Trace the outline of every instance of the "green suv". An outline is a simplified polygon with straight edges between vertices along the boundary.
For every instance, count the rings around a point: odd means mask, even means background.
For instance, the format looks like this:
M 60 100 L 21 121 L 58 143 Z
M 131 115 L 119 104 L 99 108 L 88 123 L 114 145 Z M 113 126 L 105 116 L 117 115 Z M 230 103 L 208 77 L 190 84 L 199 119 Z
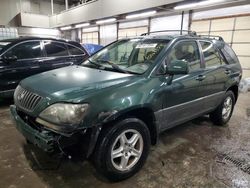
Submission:
M 242 74 L 242 70 L 237 57 L 231 48 L 224 42 L 222 38 L 198 36 L 192 33 L 182 35 L 159 35 L 153 34 L 127 39 L 118 40 L 102 49 L 80 65 L 75 65 L 46 72 L 27 78 L 21 82 L 15 91 L 14 98 L 15 103 L 10 109 L 17 128 L 29 142 L 50 153 L 62 152 L 66 153 L 69 148 L 83 151 L 99 172 L 112 181 L 116 181 L 128 178 L 141 169 L 147 158 L 151 144 L 156 144 L 159 134 L 168 129 L 208 113 L 214 124 L 223 125 L 228 122 L 232 114 L 238 95 L 238 87 Z

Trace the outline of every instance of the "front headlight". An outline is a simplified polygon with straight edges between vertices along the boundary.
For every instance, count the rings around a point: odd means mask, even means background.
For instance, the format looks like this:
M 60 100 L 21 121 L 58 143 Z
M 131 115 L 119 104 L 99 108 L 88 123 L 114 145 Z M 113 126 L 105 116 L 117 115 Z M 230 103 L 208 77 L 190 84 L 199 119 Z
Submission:
M 57 124 L 70 125 L 76 125 L 80 123 L 83 119 L 85 115 L 88 108 L 88 104 L 75 104 L 61 103 L 57 103 L 50 106 L 40 113 L 39 118 L 47 121 L 51 123 Z

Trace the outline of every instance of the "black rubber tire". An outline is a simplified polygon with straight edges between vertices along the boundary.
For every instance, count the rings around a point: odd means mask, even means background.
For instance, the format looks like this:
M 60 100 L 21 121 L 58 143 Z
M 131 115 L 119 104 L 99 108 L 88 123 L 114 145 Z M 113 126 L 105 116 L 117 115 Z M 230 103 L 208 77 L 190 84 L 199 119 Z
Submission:
M 144 122 L 136 118 L 128 118 L 123 120 L 116 123 L 102 132 L 98 140 L 97 146 L 95 150 L 92 162 L 93 162 L 95 167 L 97 171 L 98 172 L 105 177 L 110 181 L 120 181 L 128 178 L 132 176 L 140 170 L 144 164 L 147 158 L 150 146 L 150 133 L 147 127 Z M 120 171 L 116 169 L 113 165 L 111 161 L 111 152 L 112 146 L 117 137 L 124 131 L 129 129 L 133 129 L 137 131 L 141 134 L 143 141 L 143 150 L 140 158 L 133 168 L 127 171 Z
M 233 92 L 229 90 L 230 91 L 227 91 L 221 103 L 214 111 L 210 113 L 210 118 L 213 123 L 213 124 L 221 126 L 225 125 L 230 119 L 232 115 L 234 109 L 235 101 L 235 97 Z M 232 101 L 232 107 L 229 117 L 226 119 L 223 118 L 222 113 L 224 102 L 227 97 L 231 97 Z

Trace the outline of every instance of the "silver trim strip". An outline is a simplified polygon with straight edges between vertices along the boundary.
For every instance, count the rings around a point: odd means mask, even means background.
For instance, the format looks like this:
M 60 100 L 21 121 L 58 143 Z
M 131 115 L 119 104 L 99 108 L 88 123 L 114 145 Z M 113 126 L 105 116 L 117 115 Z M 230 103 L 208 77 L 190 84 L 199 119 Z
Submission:
M 15 89 L 11 89 L 11 90 L 0 91 L 0 94 L 5 93 L 11 92 L 16 90 Z
M 211 97 L 225 93 L 225 91 L 220 92 L 216 93 L 203 97 L 190 101 L 176 105 L 169 107 L 165 108 L 155 112 L 156 113 L 171 109 L 185 105 L 195 102 L 206 99 L 207 98 Z
M 35 40 L 29 40 L 20 42 L 12 46 L 4 52 L 1 54 L 0 55 L 1 56 L 8 52 L 10 50 L 18 45 L 25 43 L 32 42 L 40 42 L 40 47 L 44 47 L 44 41 L 50 41 L 59 43 L 63 43 L 65 45 L 68 45 L 76 48 L 83 52 L 83 54 L 81 55 L 73 55 L 69 54 L 68 56 L 59 56 L 51 57 L 47 56 L 47 53 L 46 56 L 44 56 L 36 58 L 32 58 L 20 59 L 21 60 L 31 60 L 35 59 L 48 58 L 48 57 L 50 58 L 65 57 L 75 57 L 87 55 L 86 54 L 83 50 L 78 47 L 65 42 L 58 41 L 52 40 L 40 39 L 42 40 L 37 39 Z M 69 52 L 68 47 L 66 46 L 67 48 L 68 54 Z M 42 53 L 43 51 L 44 50 L 46 49 L 41 49 Z

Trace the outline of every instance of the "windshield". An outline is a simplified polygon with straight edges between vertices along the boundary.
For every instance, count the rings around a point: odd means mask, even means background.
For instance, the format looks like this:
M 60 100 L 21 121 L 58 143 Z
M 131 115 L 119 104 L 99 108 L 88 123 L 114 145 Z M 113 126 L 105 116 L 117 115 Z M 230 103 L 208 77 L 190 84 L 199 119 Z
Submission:
M 0 42 L 0 51 L 1 51 L 3 47 L 9 44 L 11 42 Z
M 118 41 L 100 51 L 91 57 L 87 61 L 83 63 L 83 65 L 90 64 L 94 65 L 99 68 L 107 69 L 111 69 L 117 71 L 127 73 L 141 74 L 145 72 L 152 64 L 154 64 L 157 57 L 161 51 L 165 48 L 169 41 L 165 39 L 143 39 L 137 38 L 139 39 L 127 39 Z

